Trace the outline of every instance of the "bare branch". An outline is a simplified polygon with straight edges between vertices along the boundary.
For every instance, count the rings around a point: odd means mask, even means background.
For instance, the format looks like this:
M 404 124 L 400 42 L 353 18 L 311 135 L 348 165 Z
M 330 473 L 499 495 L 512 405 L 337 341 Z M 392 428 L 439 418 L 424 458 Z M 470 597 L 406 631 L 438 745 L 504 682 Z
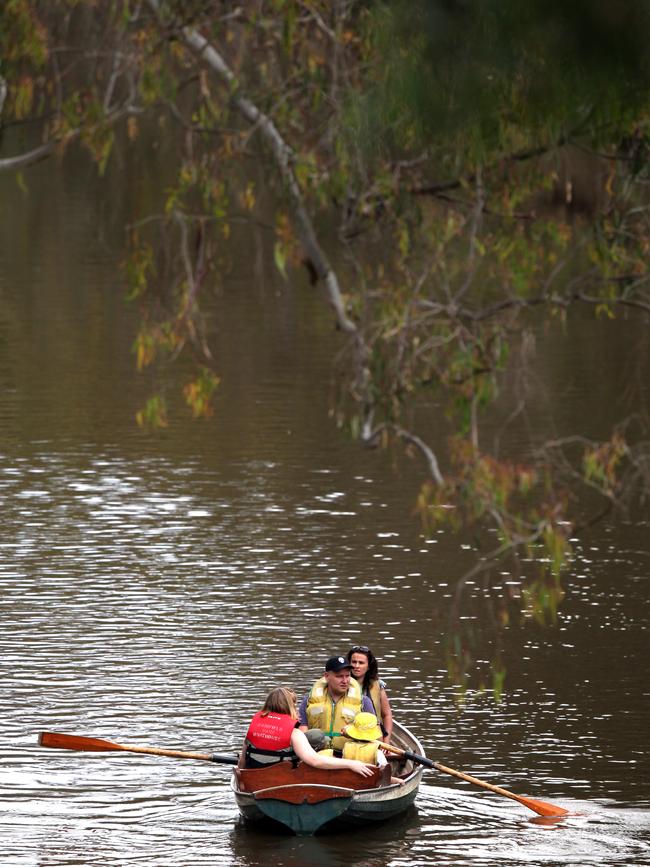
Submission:
M 608 305 L 613 306 L 631 307 L 650 313 L 650 303 L 644 301 L 626 298 L 619 298 L 615 299 L 594 297 L 581 292 L 573 292 L 565 295 L 551 294 L 545 294 L 528 298 L 511 297 L 479 310 L 472 310 L 468 308 L 454 309 L 450 310 L 450 315 L 456 316 L 461 319 L 468 319 L 474 322 L 484 321 L 509 309 L 520 308 L 531 308 L 543 305 L 558 307 L 568 307 L 573 303 L 580 303 L 592 306 Z
M 21 154 L 11 157 L 0 159 L 0 171 L 15 171 L 35 164 L 47 158 L 52 155 L 58 145 L 57 141 L 51 140 L 43 145 Z
M 80 127 L 67 131 L 63 136 L 53 138 L 36 148 L 13 157 L 0 159 L 0 171 L 15 171 L 35 164 L 51 156 L 60 146 L 64 146 L 80 138 L 84 131 Z M 140 113 L 140 109 L 129 103 L 105 117 L 102 122 L 108 125 L 114 125 L 126 116 Z
M 7 96 L 8 90 L 7 84 L 5 78 L 0 75 L 0 119 L 2 116 L 3 107 Z
M 488 172 L 495 168 L 502 168 L 503 164 L 523 162 L 551 152 L 569 143 L 570 139 L 568 136 L 562 136 L 555 142 L 527 149 L 507 155 L 491 166 L 487 167 L 485 171 Z M 476 183 L 476 174 L 472 174 L 464 178 L 457 178 L 442 182 L 418 185 L 413 185 L 409 190 L 414 195 L 436 195 L 460 188 L 465 183 L 471 184 Z
M 484 192 L 481 167 L 479 167 L 476 172 L 475 176 L 476 194 L 476 200 L 472 214 L 468 244 L 467 274 L 462 286 L 456 294 L 454 301 L 457 305 L 470 287 L 476 272 L 477 262 L 476 264 L 477 240 L 478 233 L 480 226 L 482 213 L 484 208 L 484 202 L 485 196 Z
M 366 432 L 363 442 L 367 445 L 372 445 L 376 443 L 385 430 L 413 445 L 422 453 L 428 465 L 430 474 L 434 481 L 439 485 L 444 484 L 444 478 L 439 468 L 439 464 L 435 454 L 431 448 L 418 436 L 393 423 L 384 422 L 375 427 L 371 432 Z
M 356 324 L 348 317 L 337 277 L 325 253 L 320 245 L 305 205 L 301 190 L 293 170 L 294 154 L 271 118 L 263 112 L 250 100 L 240 93 L 236 77 L 214 45 L 193 28 L 185 26 L 180 33 L 184 43 L 229 89 L 231 103 L 249 123 L 258 127 L 262 136 L 270 147 L 293 204 L 299 235 L 307 255 L 312 262 L 319 277 L 325 284 L 329 302 L 335 313 L 337 323 L 341 330 L 360 339 Z M 148 0 L 149 5 L 160 18 L 160 0 Z
M 300 2 L 300 6 L 305 9 L 308 18 L 313 18 L 319 28 L 332 40 L 336 43 L 337 39 L 336 33 L 327 25 L 317 10 L 304 2 Z

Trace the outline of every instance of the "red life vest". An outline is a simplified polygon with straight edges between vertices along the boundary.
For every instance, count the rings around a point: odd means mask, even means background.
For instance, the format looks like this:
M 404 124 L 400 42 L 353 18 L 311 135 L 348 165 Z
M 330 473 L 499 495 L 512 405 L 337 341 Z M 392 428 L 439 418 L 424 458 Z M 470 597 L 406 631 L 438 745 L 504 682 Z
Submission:
M 251 746 L 263 750 L 279 751 L 290 748 L 292 733 L 299 721 L 287 714 L 281 714 L 273 712 L 269 712 L 264 715 L 259 711 L 251 721 L 246 737 Z

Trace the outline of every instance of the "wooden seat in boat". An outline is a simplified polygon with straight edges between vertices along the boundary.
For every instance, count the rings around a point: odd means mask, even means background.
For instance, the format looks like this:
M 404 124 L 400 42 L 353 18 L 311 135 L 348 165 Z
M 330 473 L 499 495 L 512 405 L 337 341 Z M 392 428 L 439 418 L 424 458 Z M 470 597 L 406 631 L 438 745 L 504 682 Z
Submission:
M 267 788 L 278 786 L 308 784 L 325 785 L 358 790 L 370 789 L 390 784 L 390 766 L 374 768 L 371 776 L 363 777 L 347 769 L 335 770 L 314 768 L 301 762 L 294 768 L 290 761 L 283 761 L 265 768 L 235 769 L 239 790 L 243 792 L 254 792 Z

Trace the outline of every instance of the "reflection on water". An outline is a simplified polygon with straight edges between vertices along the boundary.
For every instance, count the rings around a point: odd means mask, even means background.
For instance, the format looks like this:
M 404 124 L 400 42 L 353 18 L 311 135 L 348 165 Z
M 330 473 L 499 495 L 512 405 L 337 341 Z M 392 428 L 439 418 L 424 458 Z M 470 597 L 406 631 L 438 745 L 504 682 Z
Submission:
M 629 592 L 611 595 L 609 573 L 591 552 L 582 581 L 570 592 L 556 644 L 530 632 L 523 646 L 513 641 L 509 687 L 501 706 L 475 696 L 460 717 L 440 659 L 440 637 L 427 628 L 427 612 L 443 607 L 448 584 L 436 578 L 443 565 L 383 496 L 382 486 L 359 474 L 346 484 L 335 471 L 305 472 L 300 489 L 282 488 L 280 464 L 239 464 L 226 475 L 196 460 L 128 459 L 115 454 L 34 452 L 30 457 L 5 455 L 0 464 L 0 493 L 5 511 L 0 569 L 2 654 L 1 835 L 9 863 L 257 864 L 271 843 L 279 864 L 460 864 L 570 864 L 644 864 L 650 856 L 644 747 L 646 715 L 641 679 L 639 625 L 647 621 L 647 605 L 639 579 L 646 555 L 617 549 L 631 575 Z M 417 808 L 396 826 L 304 841 L 240 825 L 228 787 L 228 766 L 142 756 L 48 751 L 35 746 L 39 730 L 58 730 L 156 746 L 237 752 L 246 722 L 270 686 L 281 681 L 305 691 L 328 654 L 362 638 L 378 648 L 397 714 L 411 726 L 434 758 L 517 792 L 561 804 L 576 814 L 549 827 L 521 806 L 432 772 L 418 797 Z M 372 603 L 360 609 L 360 586 Z M 318 518 L 301 517 L 318 502 Z
M 0 860 L 10 865 L 72 864 L 243 865 L 267 863 L 288 864 L 649 865 L 647 632 L 650 619 L 648 525 L 639 521 L 603 527 L 576 546 L 579 565 L 552 632 L 511 624 L 502 650 L 508 677 L 502 703 L 471 692 L 461 713 L 447 679 L 443 647 L 456 581 L 474 560 L 473 541 L 444 532 L 422 539 L 412 512 L 419 469 L 404 461 L 397 477 L 385 454 L 360 451 L 329 426 L 324 388 L 334 336 L 314 294 L 278 285 L 272 310 L 261 302 L 245 251 L 221 312 L 218 354 L 227 371 L 214 423 L 172 426 L 155 441 L 138 434 L 131 419 L 145 387 L 129 376 L 131 331 L 124 324 L 114 268 L 120 244 L 97 228 L 114 195 L 108 188 L 93 198 L 76 174 L 63 191 L 41 166 L 39 183 L 50 208 L 45 221 L 39 199 L 4 189 L 16 218 L 0 226 L 0 504 L 3 512 L 0 540 Z M 154 746 L 237 752 L 247 723 L 269 687 L 281 682 L 306 691 L 327 656 L 367 642 L 378 654 L 396 715 L 414 731 L 434 759 L 519 793 L 567 806 L 575 815 L 548 826 L 518 804 L 431 772 L 412 812 L 393 826 L 303 840 L 240 825 L 228 785 L 229 767 L 195 761 L 44 750 L 36 742 L 39 730 L 59 730 Z M 466 588 L 481 610 L 483 586 Z M 30 255 L 24 254 L 24 225 L 30 225 Z M 581 388 L 581 412 L 588 412 L 588 388 Z

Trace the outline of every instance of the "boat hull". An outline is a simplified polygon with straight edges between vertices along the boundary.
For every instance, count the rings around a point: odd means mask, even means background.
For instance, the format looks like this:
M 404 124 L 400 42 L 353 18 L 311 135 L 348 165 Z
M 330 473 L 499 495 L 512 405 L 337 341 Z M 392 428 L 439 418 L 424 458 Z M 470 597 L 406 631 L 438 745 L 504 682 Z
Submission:
M 402 778 L 403 784 L 390 783 L 390 769 L 376 769 L 374 777 L 368 781 L 348 771 L 319 771 L 301 764 L 295 770 L 286 762 L 268 769 L 259 769 L 252 772 L 236 770 L 230 782 L 242 817 L 247 821 L 273 821 L 300 835 L 311 835 L 321 828 L 338 826 L 370 824 L 389 820 L 405 812 L 414 802 L 417 795 L 423 768 L 408 761 L 391 770 Z M 413 753 L 423 755 L 422 746 L 406 727 L 394 723 L 392 742 Z

